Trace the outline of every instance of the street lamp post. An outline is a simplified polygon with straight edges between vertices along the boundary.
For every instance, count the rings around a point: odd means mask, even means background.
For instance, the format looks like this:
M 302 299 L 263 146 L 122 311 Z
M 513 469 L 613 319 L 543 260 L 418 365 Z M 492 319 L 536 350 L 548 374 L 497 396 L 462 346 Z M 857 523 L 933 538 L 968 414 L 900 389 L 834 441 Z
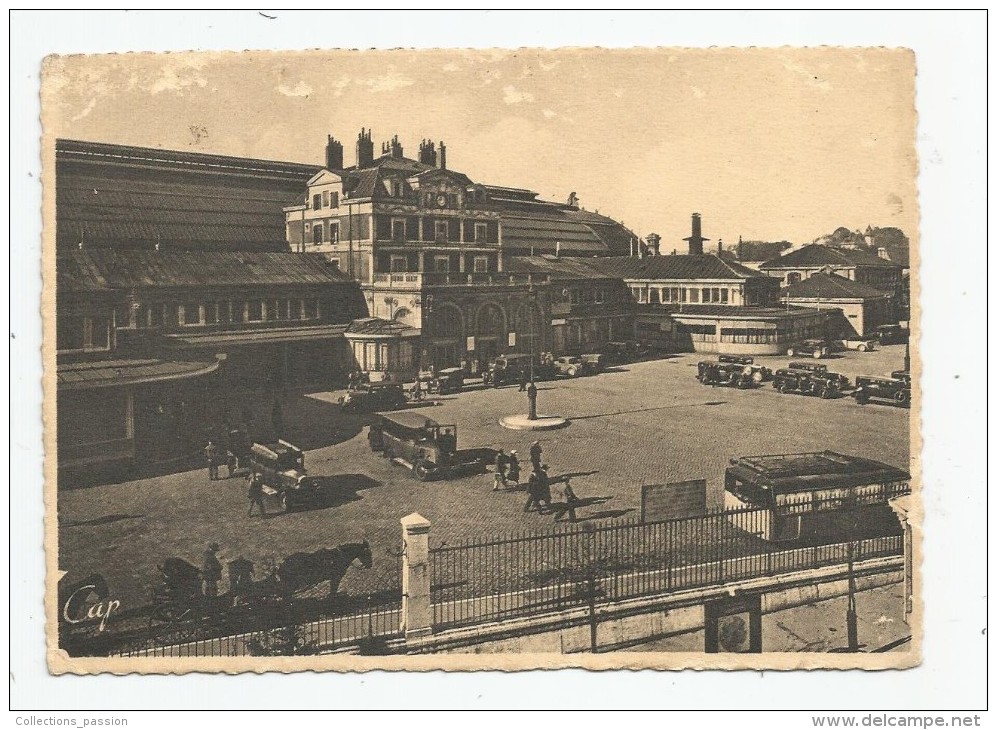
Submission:
M 535 383 L 535 315 L 537 292 L 531 282 L 528 291 L 529 317 L 530 329 L 530 381 L 527 391 L 529 405 L 528 420 L 537 420 L 537 389 Z

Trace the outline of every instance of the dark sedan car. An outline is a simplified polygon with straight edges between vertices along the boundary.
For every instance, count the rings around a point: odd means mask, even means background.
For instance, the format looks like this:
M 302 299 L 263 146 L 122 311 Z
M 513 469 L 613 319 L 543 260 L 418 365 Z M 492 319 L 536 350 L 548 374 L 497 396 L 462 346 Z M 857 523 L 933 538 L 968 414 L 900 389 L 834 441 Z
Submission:
M 789 357 L 806 356 L 810 356 L 816 359 L 827 357 L 830 353 L 832 349 L 830 343 L 825 340 L 817 339 L 808 339 L 787 349 L 787 354 Z

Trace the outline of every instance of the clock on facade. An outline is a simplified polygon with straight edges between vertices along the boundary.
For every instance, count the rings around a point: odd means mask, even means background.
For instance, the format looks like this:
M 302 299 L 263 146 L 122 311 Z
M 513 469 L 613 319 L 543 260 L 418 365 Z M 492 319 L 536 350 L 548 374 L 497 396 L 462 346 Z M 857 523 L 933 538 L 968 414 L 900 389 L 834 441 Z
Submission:
M 447 196 L 441 193 L 437 196 L 436 200 L 438 207 L 447 207 Z

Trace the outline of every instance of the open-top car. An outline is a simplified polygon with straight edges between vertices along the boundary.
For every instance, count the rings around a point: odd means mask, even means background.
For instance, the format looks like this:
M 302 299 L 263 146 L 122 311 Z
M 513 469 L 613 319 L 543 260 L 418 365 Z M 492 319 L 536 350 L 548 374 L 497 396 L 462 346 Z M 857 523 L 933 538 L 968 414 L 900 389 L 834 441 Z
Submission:
M 407 402 L 403 385 L 399 383 L 379 383 L 362 383 L 342 396 L 339 400 L 343 410 L 354 412 L 369 412 L 399 408 Z
M 304 454 L 299 448 L 282 439 L 268 444 L 253 443 L 250 452 L 250 476 L 258 474 L 262 477 L 264 498 L 282 511 L 290 511 L 314 498 L 318 487 L 318 480 L 308 475 L 304 465 Z
M 825 358 L 830 354 L 832 347 L 828 341 L 820 339 L 808 339 L 788 348 L 787 353 L 788 357 L 806 356 L 810 356 L 816 359 Z

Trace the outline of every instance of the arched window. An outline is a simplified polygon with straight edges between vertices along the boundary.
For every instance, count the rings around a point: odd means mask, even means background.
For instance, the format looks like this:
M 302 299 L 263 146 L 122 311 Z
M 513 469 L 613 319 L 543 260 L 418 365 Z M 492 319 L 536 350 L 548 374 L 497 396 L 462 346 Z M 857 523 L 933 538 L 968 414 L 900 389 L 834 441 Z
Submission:
M 489 303 L 482 306 L 479 310 L 477 316 L 477 335 L 483 337 L 497 337 L 504 336 L 505 332 L 505 316 L 503 311 L 497 304 Z
M 396 321 L 402 321 L 411 316 L 411 311 L 408 309 L 403 307 L 395 310 L 393 314 L 392 319 Z

